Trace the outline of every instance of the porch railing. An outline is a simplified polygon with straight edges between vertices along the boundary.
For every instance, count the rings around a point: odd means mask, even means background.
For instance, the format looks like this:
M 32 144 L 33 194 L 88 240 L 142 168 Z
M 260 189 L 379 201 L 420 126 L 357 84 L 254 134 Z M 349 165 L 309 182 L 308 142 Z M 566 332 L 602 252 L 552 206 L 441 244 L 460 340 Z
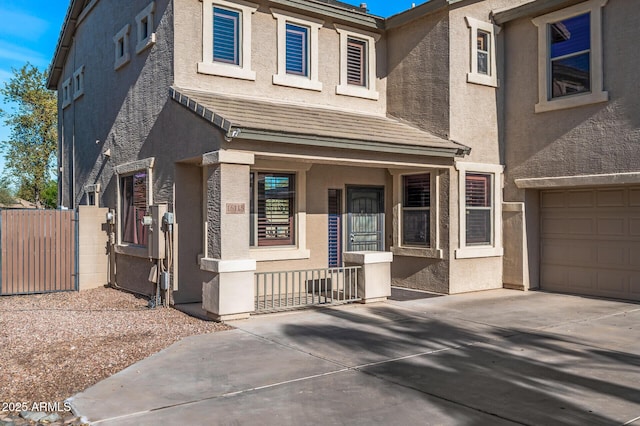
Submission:
M 299 308 L 304 306 L 352 302 L 360 300 L 358 293 L 358 278 L 362 271 L 362 267 L 358 266 L 342 267 L 274 272 L 255 272 L 256 298 L 255 309 L 257 313 L 264 312 L 271 312 Z

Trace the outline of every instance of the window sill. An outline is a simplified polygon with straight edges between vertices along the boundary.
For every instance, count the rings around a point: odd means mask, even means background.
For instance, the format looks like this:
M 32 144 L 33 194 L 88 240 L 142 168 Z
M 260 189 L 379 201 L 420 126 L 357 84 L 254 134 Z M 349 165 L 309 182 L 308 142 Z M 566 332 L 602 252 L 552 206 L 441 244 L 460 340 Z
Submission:
M 598 103 L 605 102 L 609 100 L 608 92 L 604 91 L 595 92 L 570 96 L 556 99 L 549 101 L 543 100 L 535 105 L 535 113 L 539 113 L 557 110 L 566 109 L 582 106 Z
M 151 33 L 150 36 L 143 40 L 142 40 L 137 44 L 136 49 L 136 54 L 139 54 L 146 49 L 150 47 L 156 43 L 156 33 Z
M 284 86 L 316 91 L 322 91 L 322 83 L 318 81 L 311 80 L 306 77 L 300 76 L 275 74 L 273 77 L 273 84 L 276 85 Z
M 455 250 L 455 258 L 458 259 L 475 258 L 492 257 L 496 257 L 503 256 L 504 252 L 503 248 L 491 247 L 484 246 L 486 247 L 467 247 Z
M 391 251 L 395 256 L 416 257 L 430 258 L 439 259 L 443 259 L 443 250 L 439 249 L 426 248 L 410 247 L 391 247 Z
M 310 259 L 310 250 L 293 247 L 270 247 L 264 248 L 250 248 L 250 258 L 259 261 L 272 261 L 287 260 Z
M 345 85 L 338 85 L 336 88 L 336 94 L 341 95 L 361 98 L 375 100 L 379 100 L 379 92 L 370 89 L 365 87 L 361 87 Z
M 470 83 L 482 85 L 496 88 L 499 86 L 498 82 L 496 78 L 491 76 L 474 73 L 467 73 L 467 82 Z
M 116 61 L 114 65 L 114 70 L 116 70 L 116 71 L 123 67 L 127 64 L 129 63 L 130 59 L 129 55 L 126 55 Z
M 240 79 L 254 81 L 256 80 L 256 72 L 235 65 L 209 62 L 199 62 L 197 65 L 197 73 L 203 74 L 219 76 Z
M 149 258 L 149 254 L 147 246 L 140 246 L 123 244 L 119 244 L 115 246 L 115 252 L 118 254 L 142 258 Z

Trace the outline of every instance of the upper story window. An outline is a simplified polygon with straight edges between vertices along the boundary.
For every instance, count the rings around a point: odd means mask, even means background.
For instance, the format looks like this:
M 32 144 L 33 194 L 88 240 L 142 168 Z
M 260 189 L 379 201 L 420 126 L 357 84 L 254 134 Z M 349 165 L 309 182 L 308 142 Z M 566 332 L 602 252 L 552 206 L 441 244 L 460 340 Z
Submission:
M 153 1 L 136 16 L 137 32 L 137 36 L 136 53 L 139 53 L 151 46 L 155 43 L 156 39 L 154 31 L 154 20 L 155 2 Z
M 237 65 L 240 65 L 240 24 L 241 12 L 218 7 L 214 7 L 213 14 L 213 61 Z
M 73 99 L 75 100 L 81 97 L 84 93 L 84 64 L 74 72 L 73 77 Z
M 62 100 L 62 108 L 65 108 L 71 104 L 71 97 L 72 91 L 71 78 L 69 78 L 64 81 L 63 82 L 61 86 Z
M 198 63 L 198 73 L 249 80 L 255 80 L 256 74 L 251 68 L 251 28 L 252 14 L 257 11 L 257 5 L 240 0 L 203 0 L 203 55 L 202 62 Z
M 533 23 L 538 27 L 538 68 L 539 100 L 535 107 L 536 113 L 579 106 L 608 100 L 608 93 L 603 90 L 602 51 L 602 23 L 601 10 L 608 0 L 590 0 L 571 7 L 550 13 L 533 19 Z
M 129 62 L 130 58 L 129 47 L 129 41 L 130 25 L 126 24 L 113 38 L 115 49 L 115 54 L 114 69 L 116 70 L 120 68 Z
M 376 100 L 379 98 L 379 94 L 376 90 L 376 55 L 375 44 L 379 40 L 380 35 L 359 30 L 335 24 L 336 29 L 340 36 L 340 83 L 336 88 L 337 94 Z
M 502 241 L 501 200 L 501 188 L 503 166 L 499 165 L 457 162 L 456 167 L 459 171 L 459 192 L 460 198 L 459 209 L 459 240 L 460 248 L 455 251 L 456 258 L 465 258 L 499 256 L 503 255 Z
M 277 73 L 273 77 L 273 84 L 318 91 L 322 91 L 322 84 L 319 80 L 318 53 L 318 32 L 324 21 L 283 11 L 272 9 L 272 13 L 277 22 L 277 44 L 278 64 Z
M 465 19 L 470 30 L 471 37 L 470 44 L 471 52 L 470 71 L 467 75 L 467 82 L 495 87 L 498 87 L 497 72 L 496 49 L 496 35 L 499 31 L 499 27 L 495 27 L 493 24 L 481 21 L 467 16 Z
M 289 74 L 298 75 L 308 77 L 308 64 L 309 60 L 308 56 L 309 48 L 309 41 L 308 39 L 309 29 L 310 28 L 287 23 L 286 26 L 286 73 Z

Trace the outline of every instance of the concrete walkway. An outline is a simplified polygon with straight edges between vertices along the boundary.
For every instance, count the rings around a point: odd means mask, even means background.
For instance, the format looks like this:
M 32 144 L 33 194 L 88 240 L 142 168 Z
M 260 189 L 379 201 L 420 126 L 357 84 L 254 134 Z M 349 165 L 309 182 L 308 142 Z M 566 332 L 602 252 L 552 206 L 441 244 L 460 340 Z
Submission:
M 352 305 L 262 316 L 234 323 L 236 330 L 187 338 L 72 397 L 74 410 L 96 424 L 105 425 L 373 425 L 499 425 L 503 424 L 550 425 L 640 425 L 640 304 L 628 303 L 546 293 L 502 290 L 422 299 L 422 293 L 395 291 L 397 301 L 368 305 Z

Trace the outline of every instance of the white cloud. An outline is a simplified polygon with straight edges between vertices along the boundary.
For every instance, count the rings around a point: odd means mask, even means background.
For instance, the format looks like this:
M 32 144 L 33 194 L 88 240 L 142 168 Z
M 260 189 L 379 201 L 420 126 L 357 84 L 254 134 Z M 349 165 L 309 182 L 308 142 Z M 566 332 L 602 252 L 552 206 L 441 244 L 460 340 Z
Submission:
M 45 20 L 31 15 L 26 12 L 20 11 L 14 11 L 0 8 L 0 16 L 2 16 L 2 25 L 0 25 L 0 35 L 9 36 L 24 40 L 35 41 L 39 40 L 49 27 L 49 23 Z

